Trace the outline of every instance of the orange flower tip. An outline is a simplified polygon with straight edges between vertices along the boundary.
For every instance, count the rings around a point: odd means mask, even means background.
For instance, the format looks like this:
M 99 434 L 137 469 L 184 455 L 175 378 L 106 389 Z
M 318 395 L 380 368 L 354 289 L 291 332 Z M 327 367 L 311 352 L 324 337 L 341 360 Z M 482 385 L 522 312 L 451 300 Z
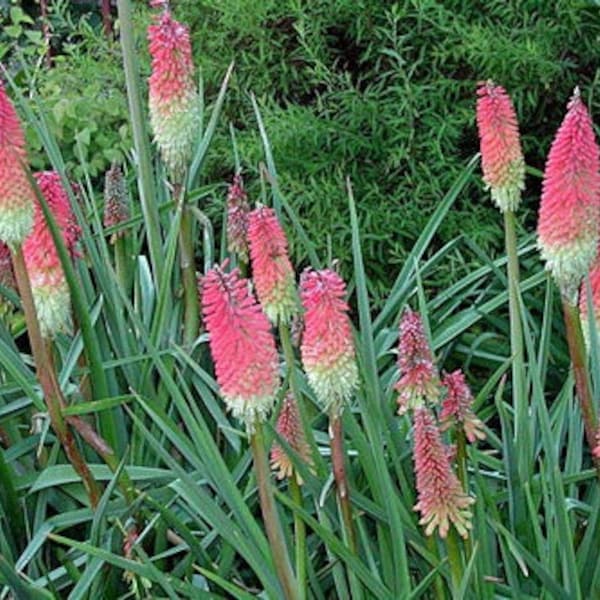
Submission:
M 299 310 L 298 296 L 296 291 L 295 276 L 288 254 L 288 243 L 284 232 L 273 209 L 264 206 L 260 206 L 248 214 L 248 238 L 254 283 L 257 295 L 265 313 L 273 324 L 287 324 Z
M 164 162 L 173 177 L 179 180 L 183 177 L 190 161 L 200 125 L 199 108 L 199 97 L 196 89 L 189 31 L 187 27 L 174 19 L 166 6 L 164 12 L 155 17 L 155 23 L 148 27 L 149 48 L 152 60 L 152 71 L 149 80 L 149 104 L 150 120 L 155 140 L 160 150 Z
M 480 85 L 477 91 L 478 98 L 476 110 L 482 160 L 483 178 L 494 202 L 502 212 L 516 210 L 521 200 L 521 193 L 525 186 L 525 164 L 522 153 L 516 113 L 512 101 L 503 87 L 489 81 Z
M 600 151 L 596 141 L 591 118 L 577 90 L 568 104 L 567 112 L 551 146 L 545 168 L 537 231 L 538 237 L 537 243 L 542 257 L 566 300 L 572 304 L 577 302 L 577 291 L 597 252 L 598 234 L 600 215 Z
M 425 527 L 425 534 L 429 536 L 437 530 L 441 538 L 445 538 L 452 524 L 461 537 L 467 538 L 471 527 L 472 512 L 470 508 L 475 500 L 464 492 L 460 482 L 452 470 L 448 456 L 448 451 L 442 442 L 439 429 L 430 410 L 424 406 L 414 410 L 414 457 L 418 502 L 413 509 L 421 513 L 419 524 Z
M 461 370 L 457 370 L 453 372 L 444 374 L 441 384 L 446 388 L 446 395 L 442 402 L 442 407 L 440 415 L 441 426 L 441 430 L 445 431 L 455 424 L 462 428 L 468 441 L 472 443 L 478 440 L 482 440 L 486 438 L 484 429 L 484 425 L 481 420 L 477 418 L 472 409 L 473 397 L 472 393 Z
M 13 248 L 21 244 L 32 228 L 34 211 L 34 201 L 35 195 L 25 171 L 25 165 L 27 161 L 24 134 L 16 111 L 6 92 L 4 85 L 0 80 L 0 241 L 4 242 Z
M 38 319 L 42 335 L 49 338 L 60 332 L 69 332 L 71 327 L 70 293 L 60 259 L 50 230 L 47 225 L 40 203 L 36 199 L 33 229 L 23 244 L 23 254 L 30 281 Z M 80 231 L 72 211 L 68 195 L 62 184 L 60 175 L 53 171 L 35 173 L 35 178 L 40 191 L 44 198 L 62 235 L 64 243 L 71 256 L 76 256 L 75 246 L 79 238 Z
M 440 395 L 440 385 L 438 373 L 433 361 L 433 356 L 425 332 L 421 316 L 409 308 L 403 314 L 399 328 L 398 368 L 399 374 L 399 379 L 394 388 L 400 393 L 397 400 L 398 406 L 398 414 L 402 415 L 408 411 L 421 407 L 428 403 L 437 403 Z
M 255 421 L 264 421 L 272 408 L 279 387 L 278 356 L 270 325 L 252 293 L 249 281 L 241 277 L 238 268 L 226 274 L 222 266 L 213 268 L 201 280 L 204 323 L 209 336 L 209 345 L 215 366 L 216 376 L 224 402 L 233 415 L 244 422 L 249 432 L 253 433 Z
M 328 269 L 316 271 L 309 268 L 303 272 L 300 281 L 300 295 L 304 313 L 304 328 L 301 345 L 302 363 L 310 385 L 323 409 L 333 415 L 338 415 L 352 396 L 359 383 L 359 378 L 352 332 L 351 322 L 348 315 L 349 308 L 345 300 L 346 288 L 344 281 L 335 271 Z
M 312 464 L 309 446 L 306 440 L 297 404 L 292 394 L 288 393 L 284 401 L 277 420 L 276 431 L 305 464 L 311 468 Z M 302 485 L 303 481 L 296 469 L 289 455 L 280 443 L 274 442 L 271 451 L 271 467 L 276 473 L 278 479 L 290 478 L 295 476 L 298 484 Z

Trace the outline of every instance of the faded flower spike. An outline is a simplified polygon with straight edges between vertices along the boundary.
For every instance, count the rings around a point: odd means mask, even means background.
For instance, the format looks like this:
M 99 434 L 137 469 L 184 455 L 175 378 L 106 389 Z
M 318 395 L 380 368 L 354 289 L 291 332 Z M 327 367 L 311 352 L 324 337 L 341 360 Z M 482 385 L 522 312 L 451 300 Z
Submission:
M 294 271 L 288 255 L 288 243 L 284 232 L 273 209 L 262 206 L 250 212 L 248 223 L 248 238 L 251 259 L 253 279 L 258 298 L 266 314 L 274 324 L 283 323 L 288 323 L 293 315 L 298 312 L 298 300 L 295 283 Z
M 248 215 L 250 211 L 247 194 L 244 188 L 243 181 L 241 175 L 236 174 L 228 190 L 227 205 L 227 232 L 228 250 L 244 262 L 248 262 Z
M 126 185 L 122 170 L 118 164 L 114 163 L 105 175 L 104 198 L 104 216 L 103 223 L 106 228 L 116 227 L 129 219 L 130 215 Z M 125 235 L 125 230 L 114 231 L 110 240 L 113 244 L 116 239 Z
M 310 448 L 306 440 L 299 412 L 298 406 L 293 394 L 289 393 L 284 400 L 279 416 L 277 420 L 276 429 L 279 434 L 309 467 L 312 463 L 310 453 Z M 277 472 L 277 479 L 292 478 L 290 477 L 295 476 L 298 483 L 302 484 L 303 482 L 299 474 L 295 471 L 294 466 L 287 452 L 279 443 L 275 442 L 272 447 L 270 459 L 272 469 Z
M 27 160 L 24 135 L 15 109 L 7 95 L 4 85 L 0 80 L 0 240 L 12 247 L 21 243 L 30 232 L 33 224 L 34 204 L 35 195 L 25 172 L 25 164 Z
M 599 149 L 596 142 L 591 119 L 577 88 L 568 105 L 568 111 L 552 143 L 545 169 L 538 225 L 538 247 L 562 294 L 572 305 L 576 303 L 577 289 L 596 254 L 598 237 L 600 200 Z
M 13 289 L 17 286 L 16 285 L 12 263 L 10 248 L 5 243 L 0 241 L 0 285 L 6 288 Z
M 594 325 L 599 336 L 600 334 L 600 256 L 597 255 L 595 260 L 590 269 L 589 274 L 589 279 L 591 291 L 591 296 L 592 312 L 594 319 Z M 589 320 L 587 286 L 585 278 L 581 285 L 579 305 L 582 330 L 586 344 L 588 350 L 590 346 L 590 325 Z
M 521 200 L 521 192 L 524 188 L 525 165 L 521 148 L 517 119 L 513 103 L 503 87 L 489 81 L 479 86 L 477 93 L 477 123 L 479 132 L 484 182 L 491 191 L 492 199 L 502 212 L 516 210 Z
M 274 339 L 267 319 L 251 292 L 249 280 L 240 277 L 238 268 L 226 274 L 221 267 L 215 267 L 204 276 L 201 281 L 204 320 L 209 336 L 209 343 L 217 378 L 223 399 L 235 417 L 242 419 L 252 432 L 255 421 L 263 421 L 271 409 L 279 387 L 278 360 Z
M 331 269 L 316 271 L 308 269 L 303 272 L 300 281 L 300 292 L 302 305 L 304 309 L 304 328 L 301 346 L 301 357 L 308 380 L 324 410 L 337 414 L 341 412 L 344 403 L 349 400 L 358 385 L 358 374 L 350 320 L 348 316 L 348 306 L 344 298 L 346 294 L 346 286 L 341 277 Z
M 481 420 L 477 418 L 472 409 L 473 397 L 470 389 L 465 379 L 463 372 L 459 369 L 451 373 L 444 374 L 441 384 L 447 389 L 446 395 L 442 403 L 442 407 L 440 415 L 441 429 L 443 432 L 456 423 L 460 425 L 465 433 L 467 440 L 472 443 L 477 439 L 482 440 L 486 437 L 483 424 Z
M 43 337 L 51 337 L 61 331 L 69 331 L 71 324 L 70 295 L 69 289 L 55 244 L 40 204 L 36 198 L 34 225 L 32 231 L 23 244 L 23 252 L 25 263 L 30 280 L 37 314 Z M 80 231 L 73 214 L 68 196 L 62 185 L 60 176 L 57 172 L 49 171 L 35 174 L 36 181 L 62 234 L 64 243 L 71 256 L 76 256 L 75 245 L 79 238 Z
M 474 503 L 474 499 L 465 494 L 458 479 L 452 470 L 446 449 L 441 439 L 440 432 L 429 409 L 421 406 L 414 411 L 414 457 L 418 503 L 413 508 L 421 513 L 419 524 L 425 526 L 425 535 L 431 535 L 437 527 L 440 537 L 445 538 L 452 523 L 461 537 L 466 538 L 471 527 L 472 514 L 469 506 Z
M 408 410 L 422 407 L 426 403 L 437 403 L 440 393 L 440 383 L 438 373 L 433 361 L 432 353 L 427 340 L 420 315 L 408 308 L 402 317 L 399 330 L 398 366 L 400 377 L 394 388 L 399 392 L 398 403 L 398 414 L 403 414 Z
M 179 183 L 184 174 L 190 160 L 199 125 L 199 99 L 194 80 L 194 71 L 189 33 L 188 28 L 174 19 L 167 8 L 161 15 L 155 18 L 156 23 L 148 27 L 149 48 L 152 60 L 152 71 L 149 81 L 149 101 L 150 119 L 156 142 L 160 149 L 162 157 L 173 178 Z

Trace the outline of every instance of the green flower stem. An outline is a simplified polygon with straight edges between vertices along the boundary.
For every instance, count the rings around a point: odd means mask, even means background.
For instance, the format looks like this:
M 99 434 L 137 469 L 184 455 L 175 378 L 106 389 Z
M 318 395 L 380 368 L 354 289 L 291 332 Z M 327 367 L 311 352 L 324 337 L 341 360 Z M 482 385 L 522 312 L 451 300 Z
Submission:
M 20 246 L 12 251 L 13 265 L 25 317 L 32 352 L 36 367 L 36 373 L 44 394 L 51 423 L 54 430 L 65 451 L 68 459 L 81 478 L 93 508 L 97 505 L 100 497 L 100 489 L 91 472 L 85 460 L 77 448 L 73 435 L 63 417 L 62 408 L 65 404 L 61 389 L 51 364 L 40 329 L 28 275 L 21 247 Z
M 290 331 L 288 326 L 280 323 L 279 328 L 279 334 L 289 377 L 291 391 L 297 403 L 300 415 L 302 425 L 307 441 L 311 450 L 312 460 L 317 469 L 322 472 L 324 469 L 323 461 L 318 449 L 309 420 L 303 398 L 299 388 L 298 381 L 295 370 L 295 357 L 294 350 L 292 345 Z
M 262 514 L 272 553 L 273 560 L 277 574 L 283 589 L 285 600 L 299 600 L 298 587 L 292 570 L 288 551 L 276 506 L 270 480 L 270 473 L 262 427 L 262 423 L 254 422 L 254 433 L 250 435 L 250 443 L 252 451 Z
M 129 248 L 129 234 L 117 236 L 114 242 L 114 247 L 115 269 L 119 284 L 125 295 L 129 295 L 132 281 L 131 272 L 132 266 L 128 246 Z
M 466 446 L 467 442 L 465 433 L 463 428 L 459 425 L 456 430 L 456 454 L 457 472 L 459 480 L 465 493 L 468 493 L 469 488 L 468 484 L 467 463 L 467 455 Z M 471 537 L 467 537 L 464 542 L 467 555 L 470 558 L 472 551 Z
M 576 389 L 579 400 L 584 423 L 586 438 L 591 450 L 596 446 L 597 416 L 592 396 L 590 377 L 587 364 L 587 354 L 580 319 L 578 306 L 571 303 L 563 297 L 563 308 L 569 351 L 573 367 Z M 600 458 L 595 457 L 594 462 L 599 479 L 600 477 Z
M 340 415 L 332 411 L 330 415 L 329 431 L 332 463 L 333 472 L 336 485 L 338 499 L 346 533 L 348 546 L 351 551 L 356 554 L 357 549 L 355 532 L 350 499 L 350 491 L 346 475 L 342 420 Z
M 443 577 L 441 575 L 439 570 L 433 582 L 434 593 L 436 600 L 446 600 L 446 595 Z M 433 536 L 426 536 L 426 544 L 429 551 L 439 562 L 439 555 L 438 546 L 436 542 L 436 538 Z
M 451 589 L 453 598 L 458 597 L 457 593 L 460 588 L 462 577 L 464 570 L 461 555 L 460 546 L 457 533 L 455 529 L 451 527 L 445 541 L 450 566 L 452 586 Z
M 141 93 L 139 87 L 139 72 L 136 58 L 130 0 L 117 0 L 120 33 L 131 123 L 137 158 L 138 180 L 142 212 L 144 217 L 144 229 L 147 236 L 155 282 L 161 283 L 163 267 L 162 244 L 160 232 L 159 212 L 155 200 L 154 182 L 150 156 L 149 142 L 145 126 L 146 121 L 143 114 Z
M 305 600 L 307 592 L 306 586 L 307 582 L 307 565 L 306 530 L 305 523 L 299 515 L 295 513 L 294 518 L 295 559 L 298 584 L 298 592 L 299 600 Z M 297 479 L 295 472 L 289 480 L 289 489 L 291 498 L 299 508 L 303 508 L 303 502 L 302 491 Z

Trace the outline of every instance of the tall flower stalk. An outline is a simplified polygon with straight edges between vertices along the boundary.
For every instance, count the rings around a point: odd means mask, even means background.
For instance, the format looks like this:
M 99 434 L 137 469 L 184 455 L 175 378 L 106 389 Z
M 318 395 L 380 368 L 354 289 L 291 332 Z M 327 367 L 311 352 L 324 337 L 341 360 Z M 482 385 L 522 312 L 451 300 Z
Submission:
M 591 118 L 577 88 L 568 104 L 566 115 L 552 143 L 545 168 L 538 224 L 538 244 L 541 255 L 559 288 L 561 294 L 568 342 L 575 378 L 575 382 L 583 417 L 587 441 L 592 450 L 596 445 L 597 418 L 592 394 L 585 345 L 577 303 L 577 292 L 596 255 L 600 222 L 600 151 L 597 145 Z M 596 460 L 597 471 L 600 478 L 600 462 Z
M 297 584 L 292 571 L 287 547 L 275 504 L 271 483 L 262 425 L 272 407 L 279 388 L 278 361 L 275 343 L 268 320 L 251 292 L 249 281 L 241 277 L 237 268 L 227 274 L 222 267 L 215 267 L 206 274 L 201 282 L 204 320 L 209 337 L 209 344 L 222 397 L 231 413 L 245 423 L 249 436 L 263 517 L 272 551 L 273 559 L 286 599 L 298 599 Z

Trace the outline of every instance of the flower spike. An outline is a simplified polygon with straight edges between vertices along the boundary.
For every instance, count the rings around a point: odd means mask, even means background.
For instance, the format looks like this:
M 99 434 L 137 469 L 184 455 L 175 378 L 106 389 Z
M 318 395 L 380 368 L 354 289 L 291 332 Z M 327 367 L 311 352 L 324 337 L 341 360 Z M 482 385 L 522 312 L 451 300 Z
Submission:
M 129 219 L 130 215 L 126 185 L 122 170 L 118 164 L 114 163 L 105 175 L 104 200 L 105 200 L 103 226 L 109 228 L 117 226 L 123 223 Z M 125 230 L 118 230 L 113 233 L 110 239 L 110 243 L 115 243 L 116 239 L 125 235 Z
M 484 180 L 491 193 L 492 199 L 502 212 L 516 210 L 521 200 L 521 192 L 524 188 L 525 165 L 522 153 L 516 113 L 512 101 L 503 87 L 489 81 L 479 86 L 477 93 L 477 123 L 479 132 Z
M 12 247 L 22 243 L 31 230 L 33 224 L 34 206 L 35 195 L 25 172 L 25 164 L 27 160 L 24 135 L 18 116 L 6 92 L 4 85 L 0 80 L 0 240 Z
M 156 142 L 160 149 L 164 162 L 178 183 L 183 176 L 190 160 L 199 125 L 199 99 L 194 80 L 194 71 L 191 46 L 188 28 L 174 19 L 166 6 L 164 12 L 155 18 L 155 24 L 148 26 L 149 49 L 152 59 L 152 71 L 149 81 L 149 101 L 150 119 Z
M 250 212 L 248 223 L 248 237 L 253 275 L 253 279 L 258 297 L 266 314 L 274 324 L 283 323 L 287 324 L 298 310 L 298 299 L 295 284 L 294 271 L 288 255 L 288 244 L 283 230 L 273 209 L 262 206 Z
M 538 224 L 538 246 L 547 269 L 551 272 L 562 294 L 572 305 L 576 303 L 577 289 L 596 254 L 598 238 L 600 202 L 600 152 L 596 141 L 590 116 L 576 89 L 568 105 L 567 113 L 552 143 L 545 168 Z
M 248 262 L 248 216 L 250 209 L 248 202 L 248 197 L 246 193 L 241 175 L 236 174 L 231 185 L 229 186 L 227 200 L 227 233 L 228 249 L 232 254 L 236 254 L 241 261 Z
M 349 400 L 358 385 L 358 374 L 350 320 L 348 316 L 349 307 L 345 301 L 346 287 L 344 281 L 335 271 L 328 269 L 317 271 L 306 269 L 300 278 L 300 292 L 304 315 L 304 327 L 301 346 L 301 357 L 308 380 L 324 410 L 336 414 L 340 413 L 345 402 Z
M 600 256 L 597 255 L 589 271 L 589 278 L 591 293 L 592 314 L 594 319 L 594 325 L 599 336 L 600 334 Z M 579 306 L 582 331 L 586 345 L 589 351 L 590 345 L 590 325 L 588 317 L 588 300 L 586 279 L 583 280 L 581 286 L 579 300 Z
M 421 316 L 417 313 L 407 308 L 400 322 L 399 333 L 398 366 L 400 378 L 394 388 L 399 392 L 398 403 L 398 414 L 403 414 L 408 410 L 422 407 L 426 403 L 437 403 L 440 395 L 440 385 L 438 373 L 433 361 L 433 356 L 426 337 Z
M 440 537 L 445 538 L 452 523 L 461 537 L 466 538 L 471 527 L 472 514 L 469 507 L 475 500 L 463 492 L 460 482 L 452 470 L 446 448 L 442 442 L 440 433 L 430 409 L 420 406 L 414 412 L 414 456 L 418 502 L 413 508 L 421 513 L 420 524 L 425 526 L 425 535 L 431 535 L 437 527 Z
M 267 319 L 251 292 L 249 281 L 240 277 L 238 268 L 226 274 L 221 267 L 215 267 L 204 276 L 201 283 L 204 319 L 209 336 L 209 345 L 215 365 L 216 375 L 224 401 L 235 417 L 242 419 L 252 433 L 255 421 L 263 421 L 272 407 L 279 387 L 278 360 L 274 339 Z

